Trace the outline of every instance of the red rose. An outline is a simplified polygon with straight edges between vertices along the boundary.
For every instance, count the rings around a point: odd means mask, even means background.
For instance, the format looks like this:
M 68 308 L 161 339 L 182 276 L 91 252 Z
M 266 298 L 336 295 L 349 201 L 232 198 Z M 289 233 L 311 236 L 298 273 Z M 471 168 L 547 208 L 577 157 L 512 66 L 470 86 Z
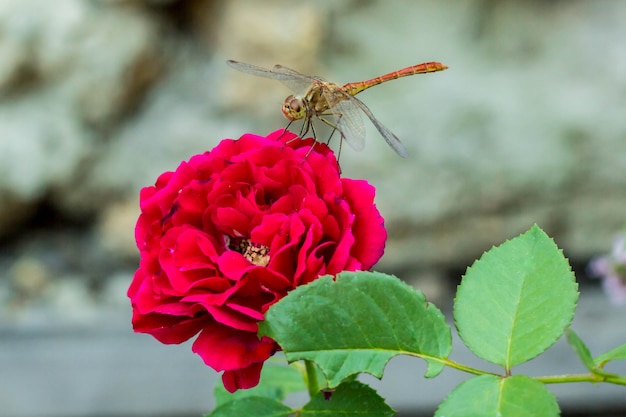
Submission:
M 265 137 L 248 134 L 238 140 L 224 139 L 212 151 L 197 155 L 180 165 L 176 171 L 162 174 L 154 186 L 144 188 L 140 195 L 141 214 L 136 225 L 136 240 L 142 259 L 128 291 L 133 310 L 132 322 L 135 331 L 151 334 L 164 344 L 181 343 L 199 333 L 191 349 L 216 371 L 224 371 L 223 383 L 230 392 L 257 385 L 263 362 L 279 348 L 272 339 L 257 337 L 257 323 L 262 320 L 267 309 L 290 291 L 325 274 L 336 274 L 344 270 L 369 270 L 383 254 L 386 235 L 383 220 L 373 202 L 375 189 L 365 181 L 340 178 L 337 160 L 327 146 L 319 144 L 307 155 L 313 142 L 279 130 Z

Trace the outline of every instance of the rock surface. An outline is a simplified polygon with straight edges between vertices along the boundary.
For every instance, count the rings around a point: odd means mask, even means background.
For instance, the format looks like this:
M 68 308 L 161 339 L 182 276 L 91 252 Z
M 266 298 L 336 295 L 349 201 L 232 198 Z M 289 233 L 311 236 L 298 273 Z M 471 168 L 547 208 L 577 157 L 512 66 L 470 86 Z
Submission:
M 402 139 L 412 155 L 404 161 L 397 158 L 369 125 L 367 149 L 359 154 L 344 146 L 342 161 L 345 175 L 365 178 L 378 186 L 378 202 L 392 234 L 385 266 L 464 265 L 490 245 L 517 234 L 536 222 L 553 235 L 572 257 L 585 258 L 608 247 L 611 235 L 623 224 L 625 151 L 624 83 L 626 60 L 620 41 L 625 30 L 621 3 L 521 3 L 509 1 L 491 5 L 481 2 L 441 6 L 436 1 L 325 5 L 306 3 L 291 8 L 288 1 L 256 2 L 237 0 L 218 6 L 204 2 L 108 2 L 4 0 L 0 9 L 0 56 L 5 64 L 0 73 L 0 138 L 0 235 L 15 229 L 16 221 L 26 221 L 41 201 L 47 201 L 69 218 L 98 217 L 119 200 L 134 198 L 137 190 L 194 153 L 210 148 L 221 138 L 252 130 L 263 133 L 285 125 L 278 108 L 287 90 L 275 82 L 237 73 L 223 64 L 226 57 L 269 66 L 275 61 L 340 82 L 362 79 L 420 61 L 439 60 L 449 65 L 449 71 L 396 81 L 360 95 L 378 117 Z M 191 36 L 180 35 L 162 11 L 173 11 L 183 7 Z

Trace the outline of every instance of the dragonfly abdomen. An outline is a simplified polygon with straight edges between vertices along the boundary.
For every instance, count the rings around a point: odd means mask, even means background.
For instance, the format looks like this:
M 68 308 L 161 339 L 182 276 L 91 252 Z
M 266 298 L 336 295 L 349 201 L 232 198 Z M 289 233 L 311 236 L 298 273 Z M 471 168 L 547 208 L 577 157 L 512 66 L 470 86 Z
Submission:
M 379 84 L 396 79 L 412 75 L 419 74 L 441 71 L 447 69 L 447 66 L 439 62 L 428 62 L 412 66 L 377 77 L 364 81 L 356 82 L 345 84 L 342 88 L 345 92 L 353 96 L 363 91 L 364 90 Z

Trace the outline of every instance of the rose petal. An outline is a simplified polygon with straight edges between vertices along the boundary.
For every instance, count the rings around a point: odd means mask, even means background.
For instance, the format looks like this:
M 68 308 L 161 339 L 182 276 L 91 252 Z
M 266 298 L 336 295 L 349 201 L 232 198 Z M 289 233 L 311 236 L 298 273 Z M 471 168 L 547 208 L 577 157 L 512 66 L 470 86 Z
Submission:
M 140 314 L 134 311 L 132 320 L 133 328 L 136 332 L 149 333 L 162 343 L 167 344 L 179 344 L 189 339 L 206 327 L 211 319 L 208 315 L 200 319 L 192 319 L 164 314 L 152 313 L 145 315 Z
M 222 381 L 225 388 L 228 392 L 233 393 L 239 389 L 248 389 L 257 386 L 260 380 L 260 375 L 262 370 L 263 362 L 259 362 L 251 365 L 246 368 L 230 371 L 225 371 L 222 376 Z
M 354 220 L 354 224 L 352 228 L 354 236 L 354 244 L 351 252 L 354 257 L 360 260 L 365 270 L 370 269 L 378 260 L 383 255 L 387 234 L 384 224 L 384 220 L 374 204 L 374 199 L 375 189 L 365 181 L 348 179 L 343 178 L 342 182 L 344 186 L 344 195 L 350 206 L 352 211 L 355 215 Z
M 254 333 L 243 331 L 233 329 L 218 323 L 208 323 L 193 344 L 192 351 L 200 356 L 207 365 L 218 371 L 243 369 L 255 363 L 263 362 L 276 351 L 275 343 L 266 340 L 262 341 Z

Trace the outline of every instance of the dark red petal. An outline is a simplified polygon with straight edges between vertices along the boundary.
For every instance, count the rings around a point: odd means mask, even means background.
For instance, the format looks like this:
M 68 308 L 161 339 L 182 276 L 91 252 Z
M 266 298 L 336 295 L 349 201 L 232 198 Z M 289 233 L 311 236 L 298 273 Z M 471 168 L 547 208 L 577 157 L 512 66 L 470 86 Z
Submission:
M 214 212 L 214 221 L 220 230 L 226 231 L 230 236 L 247 236 L 249 233 L 249 218 L 239 210 L 229 207 L 225 207 L 219 208 Z
M 218 262 L 219 269 L 224 276 L 234 281 L 238 281 L 247 273 L 249 269 L 253 267 L 250 262 L 241 253 L 231 250 L 227 250 L 220 255 Z
M 217 263 L 218 259 L 216 243 L 212 237 L 195 228 L 181 226 L 169 230 L 162 239 L 162 248 L 159 256 L 159 260 L 164 272 L 169 279 L 172 289 L 181 295 L 185 294 L 201 280 L 208 278 L 219 276 Z M 213 283 L 218 284 L 219 280 Z
M 192 350 L 200 356 L 207 365 L 218 371 L 243 369 L 255 363 L 262 362 L 271 356 L 276 348 L 274 343 L 259 340 L 256 333 L 233 329 L 218 323 L 209 323 L 200 333 L 198 337 L 193 344 Z
M 260 376 L 264 362 L 260 362 L 250 365 L 249 367 L 232 371 L 225 371 L 222 376 L 222 381 L 225 388 L 228 392 L 233 393 L 239 389 L 248 389 L 257 386 L 260 380 Z
M 215 320 L 217 322 L 236 330 L 239 330 L 247 332 L 256 333 L 258 330 L 257 322 L 263 319 L 263 314 L 259 312 L 246 311 L 250 314 L 243 314 L 228 306 L 208 306 L 207 309 L 210 314 Z
M 352 254 L 355 258 L 359 259 L 362 264 L 362 268 L 366 270 L 370 269 L 383 256 L 387 234 L 384 224 L 384 220 L 374 204 L 375 188 L 365 181 L 348 179 L 343 178 L 342 182 L 344 185 L 344 194 L 351 207 L 352 212 L 356 215 L 352 230 L 355 238 Z
M 207 322 L 210 318 L 208 315 L 197 319 L 180 317 L 156 313 L 152 313 L 145 315 L 140 314 L 134 310 L 132 320 L 133 328 L 135 332 L 150 334 L 162 343 L 167 344 L 178 344 L 187 340 L 196 334 L 205 327 Z

